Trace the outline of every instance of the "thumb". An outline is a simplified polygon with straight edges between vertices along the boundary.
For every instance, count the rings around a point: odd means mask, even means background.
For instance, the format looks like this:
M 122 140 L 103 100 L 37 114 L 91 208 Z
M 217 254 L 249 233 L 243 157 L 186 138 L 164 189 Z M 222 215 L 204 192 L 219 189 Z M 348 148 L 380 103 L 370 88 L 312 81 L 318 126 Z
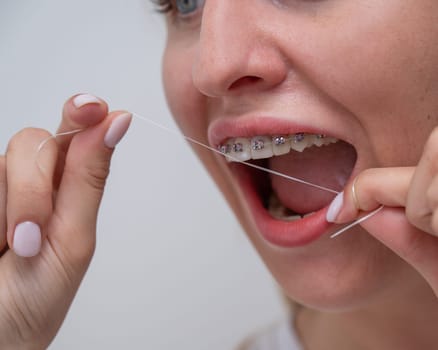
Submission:
M 78 257 L 85 256 L 91 258 L 95 243 L 95 233 L 98 210 L 104 190 L 106 179 L 109 173 L 110 161 L 114 148 L 128 130 L 132 117 L 131 113 L 119 112 L 113 112 L 99 124 L 85 130 L 74 136 L 70 144 L 66 158 L 61 181 L 55 202 L 53 227 L 49 229 L 50 239 L 60 245 L 63 250 L 67 249 L 69 254 Z
M 346 186 L 344 192 L 338 195 L 329 207 L 327 214 L 327 222 L 345 223 L 356 219 L 361 211 L 370 212 L 382 205 L 386 206 L 379 213 L 360 224 L 367 232 L 398 255 L 417 270 L 431 285 L 437 285 L 437 279 L 438 263 L 436 256 L 438 249 L 438 239 L 414 227 L 408 220 L 405 213 L 407 190 L 415 170 L 412 166 L 403 168 L 369 169 L 363 172 L 354 180 Z
M 361 224 L 367 232 L 393 251 L 404 260 L 417 270 L 429 283 L 437 293 L 438 282 L 437 278 L 438 262 L 436 258 L 438 250 L 438 238 L 424 232 L 410 224 L 402 208 L 384 208 L 379 214 Z
M 393 168 L 379 168 L 367 169 L 359 174 L 345 186 L 344 191 L 339 194 L 330 205 L 327 214 L 326 218 L 328 222 L 341 223 L 345 223 L 356 219 L 361 212 L 370 212 L 381 206 L 399 208 L 406 206 L 407 195 L 410 183 L 414 173 L 415 167 L 395 167 Z

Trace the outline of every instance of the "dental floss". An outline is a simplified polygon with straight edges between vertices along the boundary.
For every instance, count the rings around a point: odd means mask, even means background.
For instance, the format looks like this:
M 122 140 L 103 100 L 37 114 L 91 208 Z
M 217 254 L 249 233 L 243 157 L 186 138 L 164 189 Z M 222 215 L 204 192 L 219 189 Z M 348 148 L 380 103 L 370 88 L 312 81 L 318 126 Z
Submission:
M 75 129 L 75 130 L 64 132 L 58 133 L 54 135 L 52 135 L 43 140 L 39 145 L 35 156 L 37 165 L 40 171 L 44 173 L 44 167 L 39 163 L 38 158 L 40 152 L 44 147 L 47 143 L 49 141 L 59 136 L 65 136 L 75 134 L 83 130 L 84 129 Z
M 339 194 L 339 192 L 329 188 L 308 182 L 304 180 L 294 177 L 266 168 L 245 161 L 241 161 L 231 155 L 227 155 L 228 158 L 232 159 L 232 160 L 256 169 L 270 173 L 274 175 L 282 177 L 287 179 L 293 181 L 303 184 L 334 194 Z M 137 114 L 133 112 L 133 116 L 144 121 L 149 123 L 161 129 L 181 137 L 186 140 L 223 156 L 225 155 L 221 151 L 210 146 L 204 144 L 188 136 L 182 134 L 176 131 L 158 123 L 150 119 Z
M 39 145 L 37 151 L 37 156 L 41 150 L 45 145 L 46 143 L 52 139 L 54 139 L 59 136 L 64 136 L 74 134 L 79 132 L 83 130 L 84 129 L 75 129 L 75 130 L 59 133 L 50 136 L 43 140 Z
M 235 161 L 253 168 L 270 173 L 271 174 L 282 177 L 295 182 L 299 183 L 334 194 L 339 194 L 339 192 L 329 188 L 322 186 L 291 176 L 254 164 L 245 161 L 241 161 L 228 154 L 227 157 Z M 140 115 L 136 113 L 132 113 L 133 117 L 137 118 L 165 131 L 178 136 L 192 143 L 200 146 L 218 154 L 225 156 L 221 151 L 183 134 L 175 130 L 158 123 L 151 119 Z M 334 238 L 353 227 L 372 217 L 385 207 L 382 206 L 372 212 L 360 218 L 343 228 L 331 235 L 330 238 Z M 71 131 L 63 132 L 55 134 L 43 140 L 38 146 L 36 154 L 36 161 L 39 168 L 43 170 L 38 161 L 38 155 L 48 141 L 57 137 L 70 135 L 78 133 L 85 129 L 76 129 Z
M 339 230 L 331 235 L 330 238 L 334 238 L 338 236 L 344 232 L 357 225 L 367 220 L 375 215 L 379 212 L 385 207 L 383 205 L 373 211 L 360 218 L 348 225 Z

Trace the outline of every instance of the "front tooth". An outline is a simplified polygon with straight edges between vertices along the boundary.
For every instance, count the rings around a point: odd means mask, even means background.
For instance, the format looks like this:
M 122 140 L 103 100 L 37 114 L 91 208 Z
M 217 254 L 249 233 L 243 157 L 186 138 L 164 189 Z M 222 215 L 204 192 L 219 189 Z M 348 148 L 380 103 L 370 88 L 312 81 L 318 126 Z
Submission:
M 272 143 L 273 153 L 276 157 L 277 156 L 289 153 L 291 147 L 290 142 L 287 137 L 283 136 L 274 136 L 272 139 Z
M 324 145 L 325 139 L 326 138 L 325 135 L 320 134 L 316 135 L 315 135 L 313 142 L 315 143 L 313 144 L 319 147 L 322 147 L 320 146 Z
M 308 137 L 306 134 L 302 133 L 300 133 L 293 135 L 291 138 L 291 148 L 296 151 L 301 152 L 308 146 Z
M 265 136 L 258 136 L 251 139 L 251 155 L 253 159 L 256 159 L 269 158 L 273 156 L 273 149 L 271 141 L 271 137 Z
M 235 138 L 235 139 L 231 141 L 232 145 L 230 155 L 230 161 L 246 161 L 251 159 L 251 144 L 249 140 L 245 138 Z
M 243 138 L 237 138 L 229 140 L 226 144 L 222 145 L 219 149 L 226 157 L 227 161 L 232 162 L 246 161 L 252 159 L 256 159 L 269 158 L 273 156 L 279 156 L 289 153 L 291 149 L 299 152 L 303 152 L 307 148 L 311 147 L 315 145 L 319 147 L 323 145 L 327 145 L 338 142 L 338 139 L 332 137 L 328 137 L 324 135 L 319 135 L 300 133 L 287 136 L 258 136 L 251 139 Z
M 307 148 L 309 148 L 313 146 L 314 144 L 315 146 L 317 142 L 317 138 L 318 139 L 316 135 L 312 134 L 308 134 L 306 137 L 307 144 Z

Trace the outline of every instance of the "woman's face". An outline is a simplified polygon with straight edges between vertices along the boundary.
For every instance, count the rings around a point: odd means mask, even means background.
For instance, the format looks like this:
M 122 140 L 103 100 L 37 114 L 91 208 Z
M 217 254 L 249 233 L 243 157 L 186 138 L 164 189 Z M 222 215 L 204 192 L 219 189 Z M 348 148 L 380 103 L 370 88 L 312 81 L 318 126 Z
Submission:
M 426 139 L 438 120 L 438 4 L 437 0 L 238 0 L 175 1 L 173 13 L 167 15 L 168 37 L 164 58 L 164 81 L 167 98 L 172 112 L 184 134 L 224 151 L 239 159 L 264 158 L 253 162 L 341 192 L 344 183 L 366 168 L 416 165 Z M 224 194 L 262 258 L 287 295 L 302 303 L 323 309 L 344 309 L 356 307 L 405 284 L 411 271 L 399 258 L 360 228 L 356 228 L 335 239 L 329 239 L 329 232 L 334 230 L 323 220 L 333 194 L 275 176 L 268 176 L 235 162 L 227 163 L 224 156 L 193 146 Z M 300 152 L 304 146 L 332 142 L 335 138 L 342 141 L 328 145 L 309 147 Z M 310 214 L 303 220 L 293 213 Z

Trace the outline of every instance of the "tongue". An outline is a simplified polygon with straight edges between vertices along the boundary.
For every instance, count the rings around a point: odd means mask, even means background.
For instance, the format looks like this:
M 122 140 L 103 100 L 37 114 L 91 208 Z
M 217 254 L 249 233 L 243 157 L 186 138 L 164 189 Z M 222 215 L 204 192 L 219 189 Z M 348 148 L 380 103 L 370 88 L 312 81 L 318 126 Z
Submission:
M 269 163 L 270 169 L 328 188 L 338 191 L 342 190 L 352 171 L 356 161 L 356 153 L 354 148 L 350 144 L 340 141 L 332 145 L 318 147 L 314 146 L 300 153 L 292 150 L 289 154 L 270 158 Z M 326 206 L 333 199 L 334 194 L 289 180 L 275 175 L 270 175 L 273 190 L 283 205 L 296 213 L 304 214 L 316 211 Z

